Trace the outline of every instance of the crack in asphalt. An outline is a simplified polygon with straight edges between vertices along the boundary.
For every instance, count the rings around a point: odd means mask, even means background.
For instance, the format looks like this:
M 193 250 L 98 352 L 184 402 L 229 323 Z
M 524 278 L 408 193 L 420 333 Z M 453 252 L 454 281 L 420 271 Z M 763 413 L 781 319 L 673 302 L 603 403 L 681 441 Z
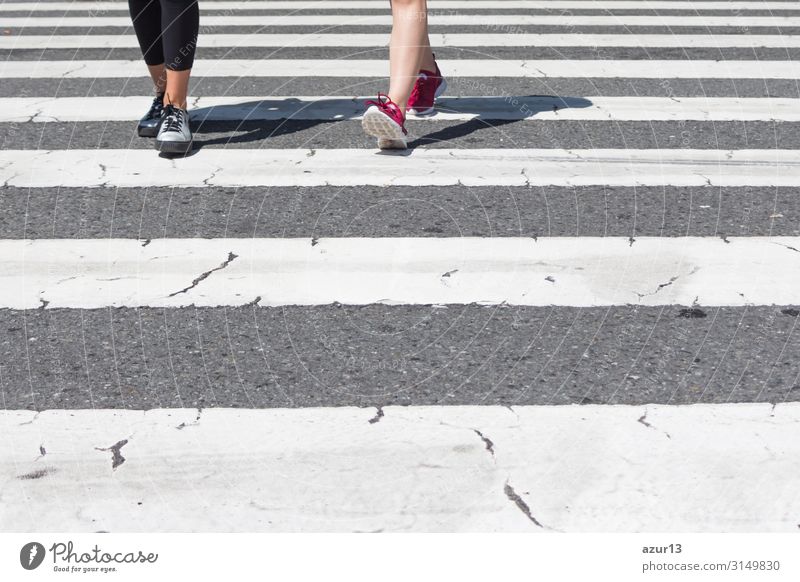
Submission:
M 220 167 L 216 167 L 211 171 L 211 175 L 203 180 L 202 182 L 205 186 L 210 187 L 214 185 L 208 183 L 216 177 L 219 172 L 223 170 L 224 169 Z M 174 162 L 173 165 L 174 167 Z
M 183 289 L 169 294 L 168 297 L 173 297 L 183 293 L 186 293 L 197 286 L 201 282 L 210 276 L 213 272 L 221 270 L 225 268 L 234 260 L 239 256 L 229 251 L 228 258 L 218 266 L 203 273 L 193 280 L 191 284 Z
M 53 469 L 45 468 L 41 468 L 22 475 L 17 476 L 17 479 L 22 480 L 33 480 L 42 478 L 54 471 Z
M 243 305 L 243 307 L 256 307 L 262 299 L 261 295 L 256 297 L 256 298 L 249 302 Z
M 494 444 L 492 440 L 484 435 L 481 431 L 477 429 L 472 429 L 479 437 L 484 443 L 487 451 L 494 457 L 495 455 L 494 448 Z
M 507 498 L 517 506 L 521 512 L 525 514 L 527 518 L 537 526 L 543 528 L 544 526 L 533 516 L 529 506 L 527 504 L 506 480 L 504 487 L 504 492 Z
M 380 421 L 380 419 L 384 417 L 385 415 L 382 406 L 377 406 L 376 409 L 377 411 L 375 416 L 367 421 L 371 424 L 374 424 Z
M 179 424 L 179 425 L 175 427 L 177 430 L 181 430 L 185 428 L 190 426 L 194 426 L 198 425 L 201 418 L 203 409 L 201 408 L 197 408 L 197 414 L 195 420 L 187 424 L 187 423 L 183 422 Z
M 638 418 L 637 422 L 638 422 L 646 427 L 654 430 L 658 430 L 664 434 L 668 439 L 671 439 L 671 435 L 665 431 L 661 431 L 661 430 L 655 427 L 646 420 L 648 412 L 645 408 L 644 414 Z
M 791 251 L 800 253 L 800 249 L 798 249 L 792 246 L 772 241 L 771 240 L 772 244 L 774 244 L 780 246 L 787 249 Z
M 112 470 L 114 470 L 121 465 L 127 460 L 122 456 L 121 452 L 121 448 L 129 442 L 127 438 L 119 441 L 110 447 L 106 448 L 95 447 L 96 450 L 106 452 L 112 452 Z
M 641 299 L 645 297 L 655 295 L 663 289 L 672 285 L 675 281 L 679 279 L 679 276 L 672 276 L 668 282 L 659 284 L 655 291 L 648 293 L 636 293 L 639 298 Z
M 40 413 L 38 410 L 31 419 L 27 421 L 18 424 L 18 426 L 28 425 L 31 424 L 39 417 Z

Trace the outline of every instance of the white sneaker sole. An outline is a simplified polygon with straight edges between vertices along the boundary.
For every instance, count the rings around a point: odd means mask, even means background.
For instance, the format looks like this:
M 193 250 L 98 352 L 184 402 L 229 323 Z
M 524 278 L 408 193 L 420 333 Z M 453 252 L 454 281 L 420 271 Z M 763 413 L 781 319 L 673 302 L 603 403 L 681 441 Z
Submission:
M 378 138 L 378 147 L 381 149 L 407 149 L 407 139 L 400 126 L 386 115 L 381 112 L 379 108 L 373 105 L 365 113 L 362 120 L 362 126 L 365 132 L 374 137 Z
M 173 154 L 187 154 L 193 149 L 193 140 L 185 141 L 163 141 L 156 139 L 155 144 L 155 149 L 162 153 Z
M 447 87 L 446 79 L 442 78 L 442 82 L 437 89 L 434 96 L 434 106 L 427 109 L 421 109 L 411 108 L 407 109 L 407 114 L 415 116 L 424 116 L 429 115 L 435 112 L 435 103 L 438 98 L 443 94 Z

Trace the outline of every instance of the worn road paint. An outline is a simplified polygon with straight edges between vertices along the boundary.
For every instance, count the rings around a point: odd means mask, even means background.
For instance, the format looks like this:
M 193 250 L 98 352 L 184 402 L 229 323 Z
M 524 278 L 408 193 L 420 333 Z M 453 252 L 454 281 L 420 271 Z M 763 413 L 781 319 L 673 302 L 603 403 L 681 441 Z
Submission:
M 627 239 L 623 238 L 554 238 L 346 238 L 310 239 L 158 239 L 145 245 L 133 239 L 25 240 L 0 240 L 0 307 L 19 309 L 44 308 L 224 306 L 251 304 L 258 297 L 260 306 L 344 304 L 501 304 L 539 306 L 682 305 L 687 306 L 800 305 L 800 237 L 751 237 L 731 239 L 704 237 Z
M 272 409 L 268 410 L 208 409 L 116 410 L 0 411 L 0 433 L 6 446 L 0 448 L 0 530 L 11 531 L 494 531 L 548 532 L 555 531 L 793 532 L 800 512 L 800 440 L 796 439 L 800 403 L 672 406 L 385 407 L 377 423 L 375 408 Z M 113 445 L 126 461 L 114 466 Z M 36 458 L 41 443 L 48 448 L 46 458 Z
M 741 15 L 719 16 L 693 15 L 668 16 L 660 15 L 599 15 L 487 14 L 438 14 L 432 13 L 429 20 L 432 26 L 473 26 L 477 24 L 487 26 L 563 26 L 567 27 L 600 26 L 723 27 L 800 27 L 800 16 L 759 16 Z M 356 14 L 308 15 L 215 16 L 206 14 L 203 18 L 203 26 L 323 26 L 327 27 L 346 26 L 391 26 L 392 18 L 387 8 L 386 14 L 370 15 Z M 47 17 L 0 17 L 0 27 L 11 28 L 55 27 L 131 27 L 130 16 L 99 16 L 89 17 L 69 16 Z
M 212 165 L 207 156 L 200 155 L 166 161 L 145 150 L 0 150 L 0 185 L 23 187 L 148 187 L 257 186 L 442 186 L 453 185 L 476 186 L 700 186 L 723 187 L 754 186 L 797 186 L 800 182 L 800 150 L 727 150 L 653 149 L 603 150 L 471 149 L 420 149 L 388 153 L 367 149 L 239 149 L 215 150 Z

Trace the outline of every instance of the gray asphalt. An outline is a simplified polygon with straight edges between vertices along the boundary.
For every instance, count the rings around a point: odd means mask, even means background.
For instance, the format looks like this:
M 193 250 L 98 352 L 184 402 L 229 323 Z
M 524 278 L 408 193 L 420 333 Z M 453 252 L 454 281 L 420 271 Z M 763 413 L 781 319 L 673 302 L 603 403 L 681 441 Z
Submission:
M 695 308 L 664 307 L 564 308 L 385 306 L 356 307 L 335 305 L 322 307 L 181 309 L 133 309 L 0 311 L 0 391 L 5 409 L 204 407 L 268 407 L 492 404 L 496 405 L 616 403 L 779 402 L 800 400 L 800 337 L 797 307 Z
M 0 238 L 163 238 L 334 237 L 355 236 L 359 237 L 558 236 L 726 236 L 733 244 L 739 236 L 800 236 L 800 188 L 629 188 L 583 187 L 576 188 L 456 187 L 238 188 L 82 188 L 7 188 L 0 190 Z
M 496 148 L 592 149 L 599 148 L 672 149 L 690 148 L 705 149 L 797 149 L 800 145 L 800 123 L 752 122 L 624 122 L 586 121 L 513 121 L 473 119 L 465 121 L 411 121 L 407 123 L 411 147 L 470 149 L 481 148 Z M 223 148 L 273 149 L 290 148 L 360 148 L 373 146 L 373 140 L 364 135 L 360 121 L 248 121 L 195 123 L 195 148 L 200 151 Z M 0 123 L 0 142 L 5 149 L 153 149 L 153 141 L 136 137 L 136 122 L 69 122 L 65 123 Z M 142 115 L 150 104 L 144 99 Z
M 558 78 L 461 77 L 449 79 L 448 95 L 473 95 L 496 96 L 512 95 L 603 96 L 744 97 L 777 97 L 800 98 L 800 81 L 792 79 L 661 79 Z M 196 77 L 192 80 L 191 95 L 221 95 L 262 97 L 272 95 L 290 96 L 295 95 L 338 95 L 351 97 L 355 95 L 373 95 L 387 90 L 387 79 L 355 77 L 240 78 Z M 3 79 L 0 85 L 0 97 L 51 97 L 148 95 L 152 93 L 152 83 L 143 77 L 128 79 Z

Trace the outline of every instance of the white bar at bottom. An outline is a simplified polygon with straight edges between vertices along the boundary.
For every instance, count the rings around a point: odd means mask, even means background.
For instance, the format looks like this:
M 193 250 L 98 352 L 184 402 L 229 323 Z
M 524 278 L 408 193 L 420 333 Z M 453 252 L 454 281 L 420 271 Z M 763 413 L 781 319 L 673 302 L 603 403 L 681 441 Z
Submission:
M 96 579 L 106 578 L 121 582 L 173 582 L 177 580 L 279 580 L 283 582 L 307 582 L 311 580 L 362 582 L 400 582 L 437 580 L 527 582 L 534 580 L 587 580 L 603 582 L 717 580 L 795 582 L 800 576 L 796 558 L 797 534 L 630 534 L 564 534 L 544 536 L 524 535 L 503 536 L 494 534 L 422 535 L 384 534 L 368 536 L 347 533 L 331 534 L 145 534 L 0 534 L 0 550 L 6 558 L 0 562 L 0 576 L 5 580 L 58 580 L 66 578 L 91 579 L 92 573 L 79 577 L 85 568 L 96 568 Z M 76 563 L 77 557 L 64 562 L 68 543 L 74 555 L 132 557 L 156 555 L 154 563 Z M 45 559 L 35 573 L 24 573 L 16 557 L 34 539 L 47 551 Z M 52 548 L 59 552 L 54 563 Z M 650 550 L 660 550 L 658 554 L 644 553 Z

